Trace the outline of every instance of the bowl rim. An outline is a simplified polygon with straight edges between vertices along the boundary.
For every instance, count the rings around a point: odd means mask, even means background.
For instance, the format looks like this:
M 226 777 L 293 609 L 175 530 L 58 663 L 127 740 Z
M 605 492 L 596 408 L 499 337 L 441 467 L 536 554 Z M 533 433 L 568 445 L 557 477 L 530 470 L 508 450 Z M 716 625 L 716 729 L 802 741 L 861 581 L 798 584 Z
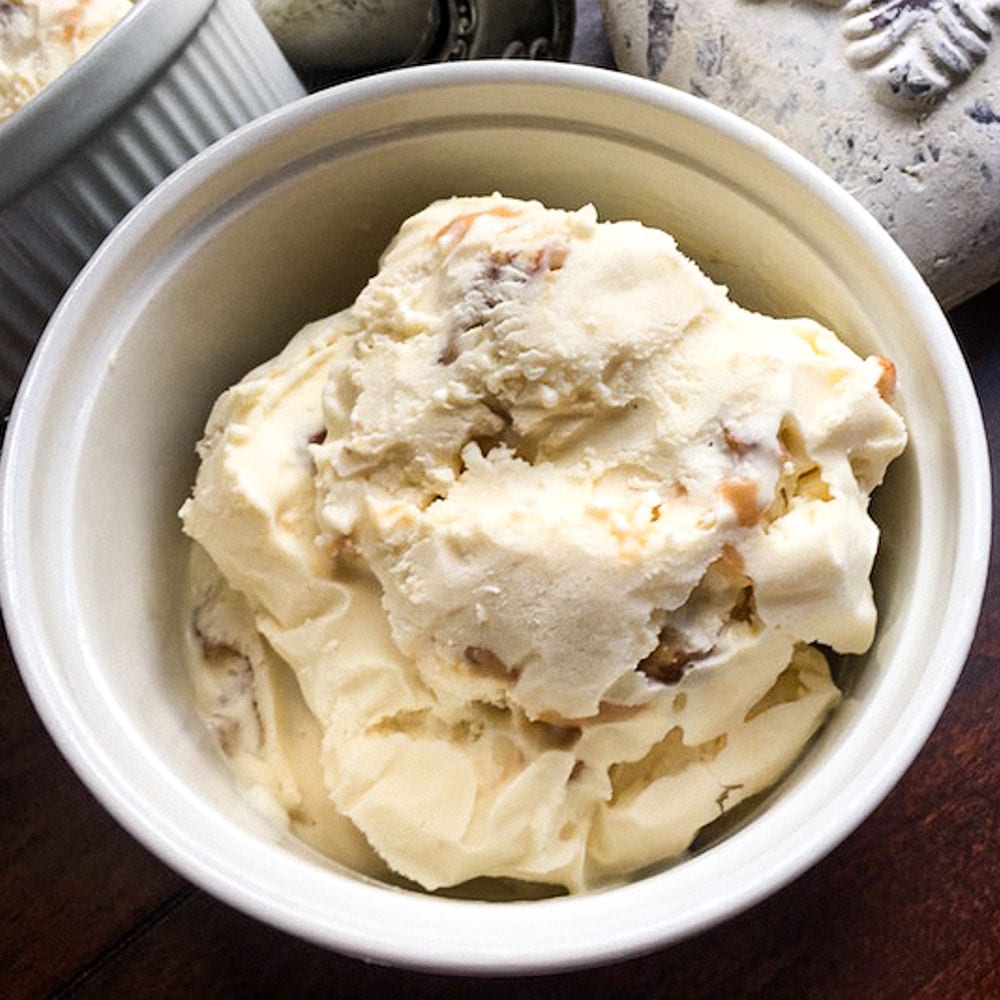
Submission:
M 91 259 L 50 321 L 15 402 L 0 466 L 0 532 L 4 550 L 0 594 L 11 647 L 30 696 L 56 744 L 91 791 L 131 834 L 178 872 L 236 908 L 305 939 L 367 960 L 435 971 L 483 975 L 543 973 L 616 961 L 671 944 L 741 911 L 790 882 L 839 843 L 869 815 L 913 761 L 939 717 L 964 664 L 977 625 L 989 561 L 991 514 L 989 465 L 983 421 L 969 372 L 942 311 L 911 263 L 874 219 L 818 168 L 762 130 L 699 98 L 644 80 L 590 67 L 485 60 L 455 65 L 404 68 L 348 83 L 294 102 L 236 131 L 187 163 L 138 205 Z M 777 167 L 835 212 L 858 237 L 873 243 L 884 268 L 930 336 L 927 346 L 948 378 L 941 387 L 969 458 L 957 515 L 964 590 L 952 596 L 952 630 L 935 673 L 908 704 L 887 751 L 869 762 L 851 797 L 841 791 L 838 811 L 824 813 L 825 824 L 784 839 L 780 864 L 771 843 L 769 861 L 723 894 L 690 907 L 681 917 L 663 910 L 664 879 L 691 885 L 705 870 L 704 854 L 667 871 L 618 888 L 567 898 L 508 904 L 461 901 L 403 892 L 326 872 L 349 919 L 317 909 L 310 902 L 276 894 L 273 886 L 285 877 L 293 885 L 306 862 L 258 849 L 271 868 L 248 877 L 223 853 L 177 831 L 172 840 L 143 799 L 86 740 L 87 729 L 44 646 L 45 623 L 31 619 L 31 555 L 17 525 L 29 500 L 27 478 L 18 475 L 39 445 L 35 431 L 52 389 L 60 355 L 73 340 L 73 314 L 98 293 L 107 273 L 141 241 L 145 225 L 168 215 L 191 191 L 261 147 L 315 119 L 373 100 L 437 88 L 485 84 L 580 88 L 650 105 L 725 133 Z M 746 843 L 761 843 L 771 830 L 766 813 L 738 835 Z M 240 848 L 255 849 L 253 837 L 215 817 Z M 442 912 L 454 912 L 447 936 L 440 933 Z M 633 925 L 615 923 L 625 911 L 633 915 Z
M 149 83 L 175 56 L 218 0 L 143 0 L 135 5 L 75 62 L 0 125 L 0 160 L 4 165 L 0 177 L 0 212 L 70 155 L 131 100 L 134 94 Z

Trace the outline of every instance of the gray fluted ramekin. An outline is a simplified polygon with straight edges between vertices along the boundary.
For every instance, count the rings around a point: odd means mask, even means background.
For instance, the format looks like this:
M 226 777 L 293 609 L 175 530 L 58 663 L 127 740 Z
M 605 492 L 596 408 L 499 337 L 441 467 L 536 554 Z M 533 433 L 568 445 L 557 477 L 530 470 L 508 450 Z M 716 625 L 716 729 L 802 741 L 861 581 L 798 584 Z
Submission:
M 143 0 L 84 57 L 0 127 L 0 400 L 5 410 L 41 330 L 71 282 L 110 230 L 140 199 L 182 163 L 233 129 L 304 94 L 302 87 L 248 0 Z

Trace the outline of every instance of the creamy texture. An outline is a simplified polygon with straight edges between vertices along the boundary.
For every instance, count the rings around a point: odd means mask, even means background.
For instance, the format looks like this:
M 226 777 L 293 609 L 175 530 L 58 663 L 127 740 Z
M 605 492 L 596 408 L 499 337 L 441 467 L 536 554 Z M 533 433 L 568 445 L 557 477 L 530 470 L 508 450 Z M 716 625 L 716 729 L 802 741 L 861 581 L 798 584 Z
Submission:
M 203 676 L 217 647 L 235 650 L 247 685 L 271 687 L 261 663 L 284 661 L 323 739 L 318 754 L 326 795 L 394 871 L 431 889 L 492 875 L 581 889 L 616 879 L 684 851 L 702 827 L 781 777 L 840 697 L 816 642 L 845 653 L 862 653 L 874 638 L 875 614 L 869 577 L 879 535 L 867 512 L 869 494 L 906 441 L 902 421 L 889 404 L 895 373 L 887 360 L 860 358 L 813 320 L 775 320 L 742 310 L 680 253 L 671 237 L 633 222 L 598 223 L 592 207 L 569 213 L 495 196 L 440 201 L 406 222 L 353 307 L 303 329 L 278 357 L 255 370 L 217 401 L 199 449 L 203 461 L 192 498 L 182 509 L 185 530 L 206 550 L 221 575 L 210 585 L 244 607 L 240 629 L 206 626 L 204 584 L 194 586 L 195 676 Z M 289 811 L 314 782 L 272 738 L 271 695 L 224 715 L 244 737 L 230 757 L 244 780 Z M 210 694 L 201 704 L 210 718 L 223 702 Z
M 12 115 L 77 61 L 132 8 L 132 0 L 0 0 L 0 123 Z

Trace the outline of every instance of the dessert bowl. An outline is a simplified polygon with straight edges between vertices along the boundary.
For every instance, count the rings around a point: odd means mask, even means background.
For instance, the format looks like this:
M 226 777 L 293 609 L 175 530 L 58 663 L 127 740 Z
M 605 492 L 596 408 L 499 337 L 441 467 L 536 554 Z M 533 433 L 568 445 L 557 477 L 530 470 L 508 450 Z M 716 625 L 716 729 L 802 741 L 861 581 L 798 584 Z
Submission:
M 981 415 L 961 354 L 937 303 L 899 248 L 845 192 L 797 155 L 759 130 L 697 99 L 639 80 L 583 67 L 485 62 L 401 70 L 345 85 L 288 105 L 229 136 L 189 163 L 134 210 L 88 264 L 54 315 L 23 382 L 8 431 L 2 469 L 3 605 L 14 653 L 37 709 L 60 748 L 96 796 L 139 840 L 192 881 L 246 912 L 311 941 L 377 962 L 465 973 L 527 973 L 598 964 L 667 945 L 745 908 L 794 878 L 844 838 L 886 796 L 928 737 L 965 662 L 985 587 L 990 525 L 989 467 Z M 874 511 L 883 533 L 874 581 L 881 622 L 870 653 L 844 666 L 845 700 L 784 781 L 742 820 L 686 856 L 619 887 L 572 896 L 511 902 L 450 898 L 382 884 L 319 856 L 247 803 L 195 712 L 183 656 L 182 600 L 187 548 L 176 515 L 195 477 L 195 446 L 213 399 L 255 364 L 271 356 L 306 322 L 348 305 L 377 266 L 378 256 L 402 220 L 437 197 L 494 191 L 571 209 L 592 201 L 603 218 L 635 218 L 673 233 L 682 249 L 744 305 L 779 315 L 809 315 L 833 328 L 856 350 L 894 359 L 911 442 L 876 495 Z
M 28 356 L 58 300 L 98 244 L 128 210 L 172 170 L 226 133 L 305 92 L 248 0 L 142 0 L 87 53 L 0 126 L 0 330 L 4 342 L 0 360 L 0 401 L 6 409 Z

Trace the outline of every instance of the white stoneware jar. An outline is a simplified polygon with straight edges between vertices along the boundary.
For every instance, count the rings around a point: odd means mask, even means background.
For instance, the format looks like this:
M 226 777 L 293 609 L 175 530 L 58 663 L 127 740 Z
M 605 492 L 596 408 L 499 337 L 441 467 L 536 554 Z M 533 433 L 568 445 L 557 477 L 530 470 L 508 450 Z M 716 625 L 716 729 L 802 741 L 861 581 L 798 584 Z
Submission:
M 866 206 L 899 242 L 944 304 L 953 305 L 1000 279 L 1000 46 L 994 37 L 1000 26 L 1000 0 L 601 0 L 618 68 L 681 88 L 720 105 L 767 129 L 813 160 Z

